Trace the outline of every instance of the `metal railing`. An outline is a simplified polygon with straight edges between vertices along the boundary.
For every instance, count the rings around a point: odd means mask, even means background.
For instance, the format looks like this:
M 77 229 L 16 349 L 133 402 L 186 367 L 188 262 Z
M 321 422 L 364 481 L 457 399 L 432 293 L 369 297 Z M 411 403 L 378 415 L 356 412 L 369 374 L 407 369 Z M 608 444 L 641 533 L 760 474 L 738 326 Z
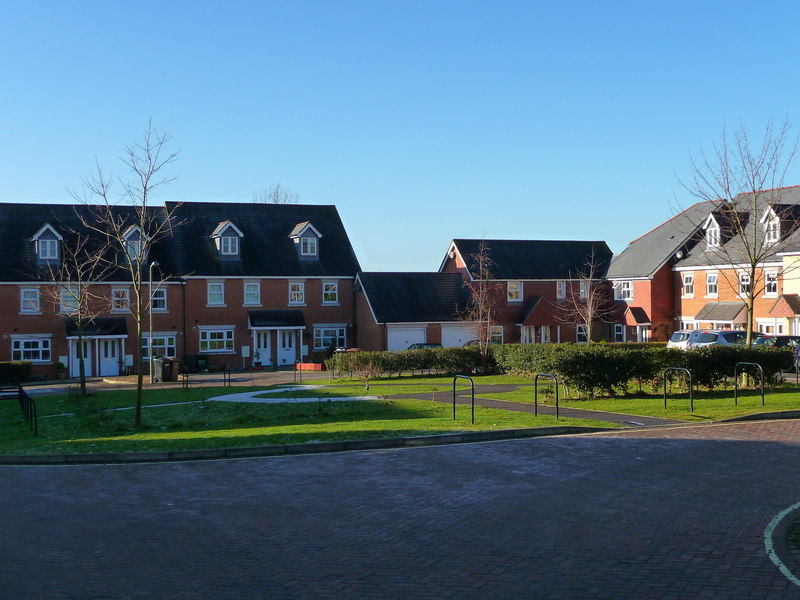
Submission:
M 688 389 L 690 404 L 690 412 L 694 413 L 693 402 L 693 386 L 692 375 L 689 369 L 681 367 L 666 367 L 663 374 L 664 384 L 664 409 L 667 410 L 667 378 L 666 376 L 668 371 L 676 371 L 685 372 L 688 376 L 688 383 L 689 381 Z
M 36 403 L 25 391 L 20 383 L 18 382 L 14 384 L 10 384 L 0 387 L 0 398 L 5 399 L 18 399 L 24 418 L 28 424 L 31 431 L 38 436 L 38 420 Z
M 762 407 L 765 406 L 764 377 L 763 367 L 760 364 L 751 362 L 739 362 L 735 364 L 734 381 L 734 394 L 735 406 L 738 406 L 738 384 L 739 366 L 757 366 L 760 372 L 760 386 L 762 403 Z
M 456 375 L 453 380 L 453 420 L 456 420 L 456 381 L 460 378 L 469 380 L 471 387 L 471 423 L 474 424 L 475 420 L 475 386 L 472 377 L 465 375 Z
M 545 373 L 537 373 L 534 378 L 534 402 L 535 412 L 534 410 L 535 417 L 538 417 L 538 381 L 540 377 L 549 379 L 554 383 L 555 389 L 556 420 L 559 420 L 559 404 L 558 383 L 558 379 L 555 374 Z

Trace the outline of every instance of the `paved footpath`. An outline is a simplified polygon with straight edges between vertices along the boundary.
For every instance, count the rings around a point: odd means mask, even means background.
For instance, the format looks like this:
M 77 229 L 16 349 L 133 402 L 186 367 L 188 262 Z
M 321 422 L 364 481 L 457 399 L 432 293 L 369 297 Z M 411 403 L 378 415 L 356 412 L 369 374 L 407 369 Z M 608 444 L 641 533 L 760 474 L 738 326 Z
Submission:
M 800 592 L 769 559 L 764 547 L 764 530 L 778 512 L 800 500 L 800 420 L 633 430 L 590 435 L 436 447 L 205 462 L 54 467 L 0 467 L 0 598 L 223 598 L 528 598 L 535 599 L 638 598 L 800 599 Z

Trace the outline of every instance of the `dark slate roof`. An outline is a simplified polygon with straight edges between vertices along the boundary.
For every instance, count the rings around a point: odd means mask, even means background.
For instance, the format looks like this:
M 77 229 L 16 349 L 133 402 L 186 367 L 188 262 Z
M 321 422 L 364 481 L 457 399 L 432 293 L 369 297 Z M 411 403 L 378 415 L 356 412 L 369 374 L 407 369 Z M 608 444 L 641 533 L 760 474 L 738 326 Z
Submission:
M 35 246 L 31 237 L 48 222 L 64 239 L 64 244 L 75 246 L 76 231 L 85 236 L 89 232 L 83 225 L 81 219 L 93 219 L 93 207 L 85 205 L 52 204 L 0 203 L 0 281 L 12 281 L 49 279 L 47 268 L 37 264 Z M 156 242 L 151 250 L 149 259 L 158 261 L 164 273 L 175 273 L 174 255 L 169 237 Z M 133 208 L 128 206 L 113 207 L 115 217 L 133 224 L 134 220 Z M 105 280 L 109 281 L 122 280 L 130 280 L 130 275 L 123 270 L 106 273 Z M 153 218 L 165 218 L 163 207 L 154 207 L 149 210 Z M 99 236 L 91 241 L 93 247 L 97 247 L 99 243 Z
M 741 302 L 709 302 L 703 307 L 695 317 L 695 321 L 715 322 L 713 321 L 732 322 L 744 320 L 742 318 L 736 319 L 746 311 L 744 304 Z
M 739 194 L 734 201 L 743 217 L 745 235 L 749 240 L 753 239 L 753 227 L 763 228 L 764 224 L 760 222 L 768 206 L 772 206 L 782 217 L 782 239 L 763 253 L 763 259 L 769 261 L 780 261 L 779 252 L 800 251 L 800 220 L 797 216 L 800 212 L 797 207 L 800 202 L 800 186 L 761 191 L 755 204 L 756 218 L 741 210 L 746 207 L 752 209 L 753 202 L 749 194 Z M 709 248 L 702 240 L 695 244 L 681 260 L 676 262 L 676 266 L 685 267 L 738 264 L 750 262 L 741 237 L 732 234 L 729 227 L 726 235 L 726 226 L 730 221 L 724 209 L 727 205 L 722 205 L 714 214 L 720 226 L 722 245 L 718 248 Z M 756 237 L 763 244 L 764 234 L 762 229 Z
M 695 233 L 718 203 L 712 202 L 700 202 L 688 208 L 651 231 L 631 242 L 625 250 L 613 258 L 607 276 L 616 279 L 623 278 L 650 277 L 680 249 L 685 249 L 686 244 L 691 241 Z
M 176 226 L 173 233 L 179 273 L 189 275 L 205 275 L 284 276 L 292 277 L 313 276 L 354 276 L 361 269 L 335 206 L 321 205 L 241 203 L 186 202 L 179 205 L 167 202 L 166 207 L 174 212 Z M 243 234 L 239 258 L 221 260 L 211 235 L 219 223 L 230 220 Z M 295 242 L 289 237 L 298 225 L 309 221 L 321 234 L 318 260 L 300 260 Z
M 378 323 L 438 322 L 457 321 L 468 305 L 470 298 L 469 292 L 463 283 L 462 275 L 446 273 L 370 272 L 363 272 L 357 275 Z
M 502 240 L 456 239 L 453 242 L 467 266 L 469 272 L 473 278 L 478 277 L 477 256 L 483 243 L 492 262 L 490 268 L 493 279 L 519 279 L 524 280 L 547 279 L 566 279 L 578 277 L 584 274 L 594 253 L 597 269 L 596 278 L 605 276 L 612 254 L 606 243 L 602 241 L 521 240 Z
M 250 327 L 305 327 L 305 320 L 303 311 L 299 310 L 258 310 L 256 311 L 248 311 L 248 316 Z
M 127 336 L 127 326 L 126 319 L 122 317 L 94 317 L 83 322 L 83 336 Z M 79 327 L 75 318 L 65 318 L 66 335 L 69 337 L 75 337 L 79 336 Z
M 796 294 L 789 294 L 781 296 L 789 308 L 793 311 L 795 315 L 800 314 L 800 297 Z

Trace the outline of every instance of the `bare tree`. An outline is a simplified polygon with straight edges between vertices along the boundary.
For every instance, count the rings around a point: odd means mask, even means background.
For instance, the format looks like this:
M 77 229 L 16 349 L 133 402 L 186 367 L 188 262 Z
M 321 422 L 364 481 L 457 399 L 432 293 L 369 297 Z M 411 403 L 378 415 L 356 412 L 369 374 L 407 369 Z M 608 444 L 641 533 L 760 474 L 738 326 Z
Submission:
M 274 204 L 297 204 L 299 201 L 299 195 L 291 192 L 277 183 L 266 189 L 258 191 L 253 194 L 253 202 L 257 203 Z
M 470 288 L 471 297 L 466 309 L 460 314 L 460 320 L 466 322 L 475 324 L 477 331 L 477 340 L 482 360 L 482 365 L 485 371 L 491 341 L 492 327 L 496 321 L 495 314 L 499 298 L 502 293 L 502 285 L 493 279 L 493 269 L 494 265 L 489 246 L 485 241 L 481 241 L 477 252 L 469 257 L 474 267 L 470 270 L 472 274 L 472 280 L 465 280 L 464 284 Z
M 166 207 L 155 210 L 150 205 L 151 198 L 157 189 L 174 181 L 174 177 L 164 176 L 163 171 L 177 159 L 178 152 L 167 150 L 171 138 L 167 132 L 158 133 L 149 122 L 141 141 L 127 146 L 121 159 L 129 171 L 129 179 L 119 181 L 123 191 L 118 201 L 112 194 L 112 179 L 106 176 L 98 164 L 95 176 L 83 180 L 83 194 L 72 193 L 76 199 L 87 204 L 89 216 L 83 219 L 83 225 L 106 240 L 115 251 L 109 260 L 108 266 L 119 269 L 130 278 L 132 293 L 129 302 L 129 310 L 136 324 L 135 362 L 137 375 L 137 387 L 134 422 L 135 426 L 141 426 L 143 375 L 142 360 L 143 326 L 156 286 L 150 287 L 148 283 L 153 265 L 150 254 L 153 246 L 161 239 L 171 233 L 177 204 L 170 211 Z M 163 278 L 159 278 L 158 285 L 163 283 Z
M 108 244 L 80 233 L 72 231 L 68 242 L 61 245 L 59 252 L 59 260 L 48 262 L 43 271 L 43 277 L 52 284 L 45 287 L 45 293 L 51 300 L 57 311 L 74 320 L 77 337 L 77 356 L 79 367 L 80 392 L 83 397 L 86 393 L 85 345 L 84 335 L 87 326 L 96 318 L 108 312 L 110 298 L 102 293 L 94 283 L 104 279 L 109 270 L 107 257 Z
M 730 136 L 724 130 L 720 141 L 709 155 L 701 151 L 699 158 L 690 154 L 691 170 L 691 181 L 681 183 L 686 190 L 701 200 L 718 202 L 717 208 L 705 224 L 706 236 L 706 251 L 710 258 L 721 267 L 720 272 L 732 288 L 738 291 L 747 313 L 747 345 L 751 344 L 754 325 L 754 300 L 768 285 L 762 266 L 769 259 L 775 258 L 782 239 L 798 227 L 798 205 L 781 203 L 781 196 L 787 171 L 795 156 L 798 142 L 797 138 L 789 139 L 790 124 L 786 120 L 777 128 L 770 119 L 761 138 L 753 138 L 745 127 L 741 126 Z
M 580 271 L 573 273 L 568 281 L 564 300 L 556 305 L 555 316 L 561 322 L 585 328 L 587 342 L 594 340 L 593 333 L 595 322 L 611 322 L 614 307 L 612 297 L 608 283 L 603 279 L 607 265 L 598 257 L 593 249 L 586 263 Z

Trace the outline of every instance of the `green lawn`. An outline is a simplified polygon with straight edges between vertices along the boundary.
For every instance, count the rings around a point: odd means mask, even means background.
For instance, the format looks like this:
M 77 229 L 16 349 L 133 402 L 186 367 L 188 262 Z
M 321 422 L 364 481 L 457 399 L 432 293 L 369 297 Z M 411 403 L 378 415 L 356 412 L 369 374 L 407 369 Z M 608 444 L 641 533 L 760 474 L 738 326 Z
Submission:
M 690 402 L 687 393 L 676 390 L 667 393 L 667 407 L 665 411 L 663 394 L 611 398 L 575 399 L 564 397 L 562 388 L 560 388 L 559 406 L 604 411 L 690 421 L 717 420 L 758 413 L 791 410 L 800 410 L 800 390 L 793 384 L 785 384 L 783 387 L 765 391 L 765 407 L 761 406 L 760 391 L 751 389 L 739 391 L 738 406 L 734 404 L 734 390 L 726 390 L 711 392 L 701 390 L 694 393 L 694 412 L 690 412 Z M 504 394 L 482 394 L 483 397 L 519 402 L 534 403 L 533 385 L 529 382 L 527 386 Z M 546 386 L 540 383 L 539 402 L 550 404 L 555 403 L 551 395 L 545 395 Z
M 389 400 L 346 402 L 292 402 L 269 404 L 202 402 L 206 398 L 227 393 L 237 393 L 256 389 L 211 387 L 188 390 L 145 390 L 143 415 L 144 427 L 136 429 L 132 426 L 134 391 L 105 391 L 85 399 L 56 396 L 41 396 L 36 399 L 39 416 L 39 437 L 34 437 L 23 420 L 17 401 L 6 401 L 0 404 L 0 454 L 38 454 L 145 451 L 234 447 L 427 435 L 456 432 L 566 425 L 610 426 L 601 422 L 548 417 L 476 407 L 475 425 L 470 425 L 470 408 L 465 406 L 457 407 L 457 421 L 452 420 L 452 406 L 426 400 Z M 153 406 L 175 402 L 180 404 L 169 406 Z

